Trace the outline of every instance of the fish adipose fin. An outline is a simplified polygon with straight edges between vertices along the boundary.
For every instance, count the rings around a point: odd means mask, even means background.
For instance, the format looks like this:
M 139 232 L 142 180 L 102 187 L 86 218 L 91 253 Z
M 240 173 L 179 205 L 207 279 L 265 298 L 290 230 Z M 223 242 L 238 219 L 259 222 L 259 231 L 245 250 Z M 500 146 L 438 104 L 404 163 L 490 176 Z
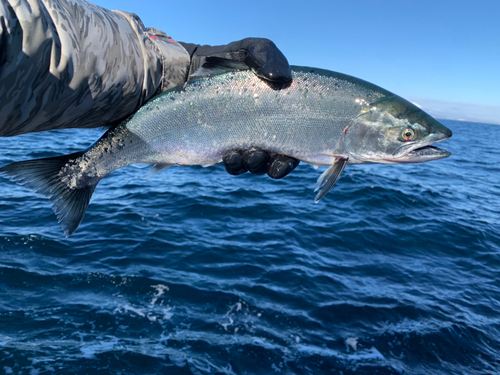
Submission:
M 52 207 L 67 238 L 75 231 L 83 219 L 92 195 L 100 179 L 98 179 L 81 188 L 70 188 L 62 173 L 60 173 L 62 168 L 70 161 L 75 159 L 82 155 L 81 152 L 57 157 L 17 162 L 0 168 L 0 173 L 7 175 L 10 179 L 47 197 L 53 205 Z
M 144 176 L 144 178 L 148 178 L 170 167 L 175 164 L 165 164 L 157 163 L 159 164 L 155 164 L 153 168 L 148 171 Z
M 338 180 L 346 165 L 348 161 L 348 158 L 337 157 L 332 165 L 325 171 L 321 175 L 318 179 L 316 187 L 314 191 L 319 191 L 314 200 L 315 203 L 318 203 L 328 192 L 335 184 Z
M 204 76 L 217 74 L 231 71 L 236 70 L 249 70 L 249 67 L 245 63 L 240 61 L 221 58 L 211 56 L 213 57 L 206 57 L 202 66 L 191 75 L 191 78 L 198 78 Z

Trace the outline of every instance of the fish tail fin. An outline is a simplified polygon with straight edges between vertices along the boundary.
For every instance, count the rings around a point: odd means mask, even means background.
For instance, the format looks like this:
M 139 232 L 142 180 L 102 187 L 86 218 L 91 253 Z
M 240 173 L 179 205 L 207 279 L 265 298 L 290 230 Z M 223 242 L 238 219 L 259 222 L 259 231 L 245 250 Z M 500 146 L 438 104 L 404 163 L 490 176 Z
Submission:
M 0 168 L 0 172 L 6 175 L 13 181 L 47 197 L 53 205 L 52 207 L 67 238 L 75 231 L 83 219 L 92 195 L 100 179 L 93 179 L 88 182 L 86 186 L 73 188 L 68 185 L 68 173 L 62 173 L 62 169 L 72 160 L 76 159 L 84 153 L 81 152 L 56 157 L 24 161 L 13 163 Z

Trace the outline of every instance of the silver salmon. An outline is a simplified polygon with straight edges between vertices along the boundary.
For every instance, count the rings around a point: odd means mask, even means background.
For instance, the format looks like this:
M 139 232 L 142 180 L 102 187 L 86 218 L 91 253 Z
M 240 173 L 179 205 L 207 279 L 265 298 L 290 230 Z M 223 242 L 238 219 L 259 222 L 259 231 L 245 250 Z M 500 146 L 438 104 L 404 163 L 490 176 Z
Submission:
M 204 73 L 219 72 L 198 78 L 181 87 L 166 92 L 152 99 L 131 117 L 107 132 L 96 142 L 84 151 L 58 157 L 18 162 L 2 167 L 0 171 L 15 181 L 48 197 L 53 204 L 53 209 L 66 235 L 70 236 L 81 223 L 95 188 L 100 180 L 115 170 L 135 163 L 146 163 L 154 166 L 150 175 L 174 165 L 214 165 L 220 163 L 225 155 L 236 150 L 261 149 L 273 154 L 284 154 L 313 165 L 330 167 L 318 178 L 316 202 L 323 198 L 336 182 L 347 164 L 368 163 L 414 163 L 440 159 L 451 155 L 448 151 L 430 145 L 451 137 L 452 131 L 408 101 L 366 81 L 336 72 L 306 67 L 292 67 L 292 83 L 280 86 L 264 81 L 248 70 L 219 71 L 225 69 L 213 64 Z

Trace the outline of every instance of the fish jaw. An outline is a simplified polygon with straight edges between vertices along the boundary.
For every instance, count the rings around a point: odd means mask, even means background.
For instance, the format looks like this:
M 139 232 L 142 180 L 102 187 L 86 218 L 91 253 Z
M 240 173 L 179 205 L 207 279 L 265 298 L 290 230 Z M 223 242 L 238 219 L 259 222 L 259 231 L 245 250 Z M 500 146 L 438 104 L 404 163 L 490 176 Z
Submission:
M 420 147 L 413 149 L 409 151 L 403 156 L 396 159 L 388 160 L 388 162 L 401 163 L 419 163 L 447 158 L 452 153 L 444 149 L 429 145 L 428 146 Z

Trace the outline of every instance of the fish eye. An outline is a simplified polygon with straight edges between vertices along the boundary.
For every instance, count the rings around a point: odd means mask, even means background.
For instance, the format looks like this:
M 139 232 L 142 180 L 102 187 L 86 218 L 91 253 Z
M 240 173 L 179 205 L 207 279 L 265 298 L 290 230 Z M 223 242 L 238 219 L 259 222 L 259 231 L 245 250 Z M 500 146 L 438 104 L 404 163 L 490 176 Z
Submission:
M 410 141 L 414 139 L 415 137 L 415 132 L 414 130 L 410 128 L 406 128 L 402 133 L 402 138 L 407 141 Z

